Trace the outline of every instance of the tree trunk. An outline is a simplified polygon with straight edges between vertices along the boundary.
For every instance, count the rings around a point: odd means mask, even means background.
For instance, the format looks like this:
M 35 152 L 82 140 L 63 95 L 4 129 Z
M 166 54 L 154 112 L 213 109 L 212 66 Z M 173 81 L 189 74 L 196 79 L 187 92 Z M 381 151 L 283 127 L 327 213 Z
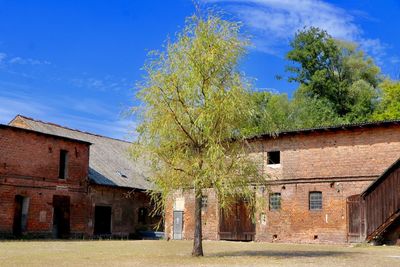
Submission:
M 202 197 L 201 190 L 198 191 L 196 188 L 195 197 L 195 223 L 194 240 L 193 247 L 192 256 L 203 256 L 202 239 L 202 224 L 201 215 Z

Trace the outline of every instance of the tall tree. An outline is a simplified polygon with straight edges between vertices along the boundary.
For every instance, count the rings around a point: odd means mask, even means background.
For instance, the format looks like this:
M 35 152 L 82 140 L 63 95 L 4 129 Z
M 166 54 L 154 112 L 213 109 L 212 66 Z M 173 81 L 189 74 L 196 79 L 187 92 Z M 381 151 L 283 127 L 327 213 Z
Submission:
M 186 24 L 181 33 L 177 34 L 175 42 L 167 42 L 165 52 L 153 52 L 144 68 L 147 74 L 138 96 L 143 104 L 139 109 L 141 121 L 137 129 L 139 136 L 133 150 L 138 155 L 142 153 L 147 154 L 152 164 L 152 173 L 150 178 L 154 185 L 154 189 L 151 193 L 159 209 L 163 208 L 173 192 L 179 189 L 193 190 L 195 197 L 195 223 L 194 240 L 192 256 L 203 256 L 202 241 L 201 202 L 203 189 L 211 188 L 216 191 L 221 208 L 227 207 L 237 197 L 246 198 L 250 203 L 254 203 L 254 191 L 249 185 L 249 179 L 259 179 L 255 163 L 249 159 L 242 128 L 252 114 L 247 83 L 244 76 L 237 69 L 238 62 L 245 52 L 248 41 L 240 35 L 240 23 L 224 20 L 212 13 L 204 15 L 195 15 L 187 19 Z
M 366 56 L 355 44 L 336 40 L 331 37 L 327 32 L 315 27 L 311 27 L 296 33 L 295 37 L 291 43 L 292 50 L 288 52 L 287 59 L 291 60 L 294 64 L 287 67 L 287 70 L 293 74 L 288 80 L 297 82 L 301 85 L 301 89 L 300 93 L 305 96 L 329 102 L 336 114 L 345 121 L 350 122 L 364 120 L 368 119 L 372 113 L 378 97 L 378 91 L 377 86 L 381 80 L 379 67 L 376 66 L 371 58 Z

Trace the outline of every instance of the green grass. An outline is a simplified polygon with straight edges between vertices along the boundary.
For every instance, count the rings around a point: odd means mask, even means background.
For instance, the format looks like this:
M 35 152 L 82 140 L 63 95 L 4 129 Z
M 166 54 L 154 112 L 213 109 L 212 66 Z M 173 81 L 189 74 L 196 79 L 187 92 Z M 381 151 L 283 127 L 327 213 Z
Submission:
M 0 266 L 101 266 L 333 266 L 400 266 L 400 247 L 349 246 L 329 245 L 285 244 L 225 242 L 204 241 L 205 258 L 194 258 L 190 256 L 192 245 L 191 241 L 7 241 L 0 243 Z

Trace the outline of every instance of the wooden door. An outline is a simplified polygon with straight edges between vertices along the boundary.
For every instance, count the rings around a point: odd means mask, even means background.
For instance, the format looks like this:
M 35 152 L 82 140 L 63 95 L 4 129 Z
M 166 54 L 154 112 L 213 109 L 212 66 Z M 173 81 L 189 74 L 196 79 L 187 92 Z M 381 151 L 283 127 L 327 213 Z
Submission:
M 249 241 L 254 240 L 255 230 L 255 226 L 251 219 L 251 211 L 246 202 L 241 200 L 235 203 L 228 213 L 221 210 L 220 215 L 220 229 L 219 234 L 221 240 Z
M 348 226 L 347 241 L 351 243 L 364 241 L 365 237 L 364 216 L 364 210 L 360 195 L 354 195 L 347 198 L 347 218 Z

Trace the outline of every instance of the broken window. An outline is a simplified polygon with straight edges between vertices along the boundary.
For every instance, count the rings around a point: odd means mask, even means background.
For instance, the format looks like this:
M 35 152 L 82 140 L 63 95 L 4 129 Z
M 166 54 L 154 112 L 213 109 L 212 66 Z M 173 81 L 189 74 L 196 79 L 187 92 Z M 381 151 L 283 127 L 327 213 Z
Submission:
M 272 210 L 280 210 L 281 208 L 281 193 L 270 193 L 269 198 L 269 209 Z
M 62 179 L 66 179 L 68 174 L 67 172 L 68 168 L 68 151 L 64 150 L 60 150 L 60 154 L 59 171 L 59 178 Z
M 312 210 L 321 210 L 322 208 L 322 192 L 318 191 L 314 191 L 309 193 L 309 209 Z
M 269 151 L 271 152 L 267 152 L 267 159 L 268 163 L 267 164 L 271 165 L 276 164 L 280 164 L 280 151 Z

